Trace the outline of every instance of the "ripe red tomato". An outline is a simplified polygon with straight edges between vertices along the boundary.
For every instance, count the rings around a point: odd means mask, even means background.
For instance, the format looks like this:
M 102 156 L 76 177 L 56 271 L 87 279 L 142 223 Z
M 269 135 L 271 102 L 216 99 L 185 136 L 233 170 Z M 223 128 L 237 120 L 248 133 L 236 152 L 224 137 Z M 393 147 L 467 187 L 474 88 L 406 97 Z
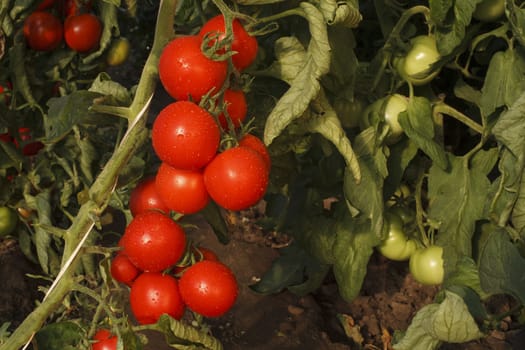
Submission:
M 151 210 L 157 210 L 164 213 L 169 213 L 169 209 L 164 203 L 158 193 L 156 189 L 155 182 L 155 177 L 154 176 L 143 179 L 139 182 L 137 186 L 133 189 L 130 195 L 129 202 L 129 207 L 133 217 L 141 213 Z
M 152 127 L 152 144 L 156 153 L 162 161 L 176 168 L 191 170 L 195 170 L 204 167 L 216 154 L 220 140 L 220 130 L 212 115 L 205 110 L 194 103 L 189 101 L 178 101 L 170 104 L 161 111 L 155 120 Z
M 163 314 L 167 314 L 176 319 L 182 318 L 184 312 L 185 306 L 181 297 L 177 281 L 174 277 L 156 272 L 145 272 L 136 279 L 131 288 L 129 298 L 132 311 L 134 316 L 140 324 L 152 324 L 158 321 L 159 317 Z
M 219 261 L 219 259 L 217 255 L 211 249 L 199 246 L 194 248 L 194 254 L 196 257 L 197 261 L 207 260 L 212 261 Z
M 238 286 L 234 275 L 228 267 L 218 261 L 203 260 L 186 269 L 179 280 L 179 286 L 181 295 L 183 300 L 188 307 L 195 312 L 207 317 L 218 317 L 226 313 L 235 303 L 238 293 Z
M 64 36 L 66 43 L 72 50 L 83 53 L 93 50 L 98 46 L 102 31 L 102 25 L 98 17 L 90 13 L 85 13 L 83 14 L 69 16 L 64 23 Z
M 107 329 L 99 329 L 95 334 L 93 339 L 96 341 L 91 344 L 91 350 L 116 350 L 117 346 L 118 338 L 114 335 Z
M 254 150 L 264 159 L 268 169 L 270 169 L 271 165 L 271 160 L 269 152 L 266 146 L 263 141 L 259 138 L 251 134 L 245 134 L 239 141 L 239 146 L 247 147 Z
M 204 180 L 206 187 L 210 196 L 217 204 L 226 209 L 233 210 L 243 210 L 255 204 L 264 196 L 268 183 L 269 177 L 269 173 L 267 165 L 265 161 L 257 152 L 250 148 L 241 146 L 228 149 L 215 157 L 205 169 L 204 174 Z
M 63 29 L 61 21 L 57 17 L 50 13 L 41 11 L 35 11 L 28 16 L 24 21 L 23 32 L 29 47 L 34 50 L 43 51 L 49 51 L 58 47 L 62 40 L 63 36 Z
M 156 188 L 163 202 L 172 210 L 178 213 L 185 214 L 190 214 L 195 213 L 203 209 L 209 203 L 209 196 L 205 187 L 202 171 L 196 170 L 187 170 L 175 168 L 163 162 L 158 170 L 156 177 Z
M 22 151 L 23 155 L 28 156 L 32 156 L 37 154 L 44 146 L 43 142 L 38 141 L 30 142 L 32 138 L 31 129 L 26 127 L 19 127 L 18 131 L 20 139 L 23 143 Z M 18 143 L 15 139 L 15 144 L 18 148 Z
M 238 128 L 245 119 L 247 114 L 248 109 L 245 95 L 242 90 L 238 90 L 226 89 L 224 93 L 223 99 L 226 104 L 226 111 L 234 127 Z M 219 122 L 221 126 L 224 130 L 228 130 L 229 126 L 228 122 L 224 113 L 221 113 L 218 118 Z
M 110 267 L 110 271 L 111 275 L 116 281 L 130 285 L 133 280 L 137 277 L 140 272 L 138 268 L 132 263 L 126 255 L 119 253 L 112 259 Z
M 159 61 L 159 75 L 161 82 L 168 94 L 177 100 L 187 100 L 191 98 L 194 101 L 199 102 L 203 96 L 213 88 L 217 93 L 227 78 L 227 61 L 214 61 L 205 56 L 201 50 L 201 38 L 198 36 L 186 36 L 177 38 L 168 43 L 161 54 Z
M 175 264 L 182 256 L 185 250 L 186 244 L 186 236 L 184 231 L 179 224 L 169 217 L 157 211 L 149 211 L 137 215 L 129 224 L 120 240 L 119 245 L 123 248 L 122 253 L 126 255 L 134 265 L 141 270 L 146 271 L 161 271 Z
M 233 39 L 231 46 L 232 51 L 236 52 L 236 54 L 232 56 L 232 62 L 238 71 L 242 71 L 253 63 L 256 59 L 258 48 L 258 43 L 255 37 L 248 34 L 240 22 L 235 18 L 232 23 Z M 203 37 L 208 33 L 214 34 L 218 35 L 219 40 L 224 39 L 225 35 L 225 23 L 223 15 L 219 15 L 212 18 L 205 23 L 199 32 L 199 36 Z

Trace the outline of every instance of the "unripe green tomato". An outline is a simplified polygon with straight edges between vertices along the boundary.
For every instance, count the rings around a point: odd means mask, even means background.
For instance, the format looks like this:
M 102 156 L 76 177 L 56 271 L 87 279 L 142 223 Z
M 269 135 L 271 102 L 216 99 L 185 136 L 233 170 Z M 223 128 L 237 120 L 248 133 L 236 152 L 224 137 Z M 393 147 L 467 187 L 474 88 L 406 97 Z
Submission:
M 409 269 L 415 280 L 420 283 L 426 285 L 437 285 L 442 283 L 444 278 L 444 263 L 442 258 L 443 248 L 439 246 L 433 245 L 423 249 L 417 250 L 410 256 Z
M 15 229 L 18 221 L 18 217 L 15 211 L 10 208 L 5 206 L 0 206 L 0 237 L 2 237 L 11 234 Z
M 399 75 L 414 85 L 423 85 L 428 83 L 439 73 L 439 69 L 431 71 L 432 65 L 439 61 L 440 55 L 437 48 L 436 39 L 431 36 L 422 35 L 412 38 L 410 42 L 411 47 L 404 57 L 397 57 L 393 59 L 393 64 Z
M 485 0 L 477 5 L 472 17 L 480 21 L 485 22 L 491 22 L 495 21 L 500 18 L 504 14 L 505 8 L 505 0 Z
M 398 121 L 398 117 L 400 113 L 406 111 L 408 107 L 408 100 L 405 96 L 398 94 L 393 94 L 387 100 L 384 113 L 384 117 L 385 121 L 388 125 L 390 127 L 390 131 L 386 139 L 387 144 L 392 144 L 396 142 L 400 139 L 403 134 L 403 129 Z
M 385 215 L 386 222 L 388 226 L 388 233 L 387 237 L 378 247 L 378 249 L 381 254 L 389 259 L 397 261 L 404 261 L 409 259 L 416 250 L 417 246 L 415 241 L 411 239 L 408 239 L 403 230 L 403 223 L 400 217 L 393 213 L 387 212 Z
M 115 40 L 112 44 L 107 53 L 106 61 L 109 66 L 116 66 L 121 64 L 125 62 L 129 56 L 130 48 L 130 43 L 128 39 L 124 37 L 120 37 Z
M 350 128 L 357 127 L 360 121 L 364 106 L 361 100 L 355 98 L 351 101 L 343 97 L 340 97 L 335 99 L 333 107 L 344 128 Z
M 415 220 L 415 212 L 414 210 L 407 207 L 405 206 L 397 205 L 390 208 L 389 207 L 389 212 L 398 215 L 401 219 L 404 225 L 412 224 Z

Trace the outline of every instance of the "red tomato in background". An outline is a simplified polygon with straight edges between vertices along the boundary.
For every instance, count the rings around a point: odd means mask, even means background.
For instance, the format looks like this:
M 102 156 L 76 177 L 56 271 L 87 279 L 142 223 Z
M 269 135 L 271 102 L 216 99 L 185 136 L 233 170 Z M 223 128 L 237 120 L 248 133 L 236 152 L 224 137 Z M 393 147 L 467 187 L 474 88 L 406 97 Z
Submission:
M 44 147 L 43 143 L 39 141 L 29 142 L 32 138 L 31 129 L 26 127 L 20 127 L 18 130 L 20 139 L 23 143 L 22 152 L 25 156 L 32 156 L 37 154 Z M 16 147 L 18 147 L 17 141 L 15 140 Z
M 177 38 L 168 43 L 161 54 L 159 61 L 159 75 L 161 82 L 168 94 L 177 100 L 186 100 L 191 99 L 198 103 L 204 95 L 213 88 L 216 94 L 223 85 L 227 77 L 227 61 L 214 61 L 205 56 L 201 50 L 201 38 L 198 36 L 186 36 Z
M 185 170 L 172 167 L 166 163 L 162 163 L 158 170 L 155 181 L 157 190 L 163 202 L 172 210 L 178 213 L 185 214 L 190 214 L 195 213 L 203 209 L 209 203 L 209 196 L 205 187 L 202 171 L 196 170 Z
M 251 134 L 245 134 L 239 141 L 239 146 L 247 147 L 252 149 L 256 151 L 264 160 L 267 165 L 267 168 L 270 169 L 271 167 L 271 160 L 269 152 L 266 146 L 263 141 L 259 138 Z
M 184 313 L 185 306 L 180 294 L 177 281 L 174 277 L 156 272 L 145 272 L 136 279 L 131 288 L 129 298 L 132 311 L 134 316 L 140 324 L 152 324 L 158 321 L 159 317 L 163 314 L 167 314 L 176 319 L 181 319 Z
M 176 263 L 182 256 L 186 247 L 186 236 L 182 227 L 169 217 L 157 211 L 149 211 L 137 215 L 129 224 L 120 240 L 119 245 L 123 248 L 122 251 L 138 269 L 145 271 L 161 271 L 168 268 Z
M 61 22 L 57 17 L 50 13 L 41 11 L 35 11 L 28 16 L 24 21 L 23 32 L 29 47 L 34 50 L 43 51 L 49 51 L 58 47 L 62 40 L 63 36 L 63 27 Z
M 179 280 L 179 286 L 181 295 L 184 302 L 191 310 L 206 317 L 217 317 L 221 316 L 231 309 L 237 299 L 238 291 L 238 285 L 234 275 L 228 267 L 218 261 L 203 260 L 186 269 Z
M 266 162 L 257 152 L 250 148 L 241 146 L 228 149 L 215 157 L 204 170 L 204 179 L 206 187 L 210 196 L 217 204 L 226 209 L 233 210 L 243 210 L 257 203 L 265 194 L 269 179 L 269 171 Z
M 245 119 L 247 114 L 248 109 L 245 95 L 242 90 L 238 90 L 226 89 L 224 93 L 223 99 L 226 104 L 226 111 L 229 117 L 235 128 L 238 128 Z M 221 127 L 225 130 L 229 130 L 229 125 L 225 115 L 221 113 L 218 118 Z
M 232 23 L 233 36 L 233 40 L 231 44 L 231 50 L 237 52 L 232 57 L 232 62 L 238 71 L 242 71 L 249 66 L 255 61 L 258 49 L 258 43 L 255 37 L 248 34 L 238 19 L 234 19 Z M 219 15 L 212 18 L 205 23 L 199 32 L 202 39 L 207 33 L 216 33 L 219 40 L 224 39 L 225 35 L 225 23 L 223 15 Z
M 73 50 L 82 53 L 90 51 L 97 47 L 102 33 L 102 25 L 98 17 L 90 13 L 86 13 L 84 14 L 74 15 L 67 18 L 64 24 L 64 37 L 67 45 Z
M 205 260 L 216 261 L 218 262 L 219 260 L 218 256 L 210 249 L 203 247 L 192 247 L 191 250 L 192 257 L 191 262 L 197 262 Z M 171 273 L 176 275 L 180 275 L 184 271 L 192 264 L 188 263 L 187 265 L 183 265 L 175 266 Z
M 112 259 L 110 267 L 110 271 L 111 275 L 116 281 L 130 285 L 133 280 L 138 276 L 140 272 L 138 268 L 132 263 L 126 255 L 119 253 Z
M 158 193 L 156 189 L 155 182 L 155 178 L 154 176 L 147 178 L 140 181 L 137 185 L 132 191 L 130 195 L 129 202 L 129 207 L 133 217 L 141 213 L 151 210 L 157 210 L 164 213 L 169 213 L 169 209 L 164 203 Z
M 91 350 L 116 350 L 117 346 L 118 338 L 114 335 L 107 329 L 99 329 L 95 334 L 93 339 L 96 341 L 91 344 Z
M 220 130 L 212 115 L 208 112 L 194 103 L 187 101 L 177 101 L 166 106 L 159 114 L 155 120 L 152 127 L 152 144 L 155 151 L 159 158 L 164 162 L 176 168 L 191 170 L 195 170 L 204 167 L 216 154 L 220 140 Z

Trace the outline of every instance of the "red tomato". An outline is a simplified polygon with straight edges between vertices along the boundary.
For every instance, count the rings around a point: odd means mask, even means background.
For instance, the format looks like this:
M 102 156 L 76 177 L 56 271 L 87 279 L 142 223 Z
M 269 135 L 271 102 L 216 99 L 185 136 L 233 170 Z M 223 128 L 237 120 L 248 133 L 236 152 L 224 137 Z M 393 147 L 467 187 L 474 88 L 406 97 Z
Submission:
M 33 142 L 29 142 L 32 138 L 31 133 L 31 129 L 26 127 L 20 127 L 18 130 L 20 139 L 23 143 L 22 151 L 23 155 L 28 156 L 32 156 L 37 154 L 44 146 L 43 142 L 37 141 Z M 15 143 L 17 147 L 19 146 L 17 141 L 15 139 Z
M 137 277 L 140 271 L 138 269 L 129 259 L 125 254 L 119 253 L 112 259 L 110 267 L 110 271 L 111 275 L 116 281 L 130 285 L 133 280 Z
M 168 94 L 177 100 L 187 100 L 191 98 L 194 101 L 199 102 L 203 96 L 212 89 L 217 93 L 225 81 L 227 77 L 227 61 L 214 61 L 205 56 L 201 50 L 201 38 L 198 36 L 186 36 L 177 38 L 173 40 L 166 46 L 161 54 L 159 61 L 159 75 L 161 82 Z
M 91 51 L 97 47 L 102 33 L 102 25 L 98 17 L 90 13 L 86 13 L 84 14 L 74 15 L 67 18 L 64 24 L 64 37 L 67 45 L 73 50 L 81 53 Z
M 23 32 L 29 47 L 35 50 L 42 51 L 49 51 L 58 47 L 62 40 L 63 36 L 63 30 L 61 21 L 57 17 L 50 13 L 41 11 L 35 11 L 28 16 L 24 21 Z
M 247 147 L 254 150 L 264 159 L 268 169 L 270 169 L 271 165 L 271 160 L 269 152 L 266 146 L 262 140 L 255 136 L 251 134 L 246 134 L 239 141 L 239 146 Z
M 228 267 L 221 263 L 216 261 L 204 260 L 193 265 L 185 270 L 179 281 L 179 286 L 181 295 L 184 302 L 191 310 L 206 317 L 218 317 L 226 313 L 235 303 L 238 293 L 238 286 L 234 275 Z
M 186 170 L 175 168 L 163 162 L 158 170 L 156 177 L 156 188 L 163 202 L 172 210 L 178 213 L 185 214 L 190 214 L 195 213 L 203 209 L 209 203 L 209 196 L 205 187 L 202 171 Z
M 182 169 L 195 170 L 203 167 L 215 157 L 220 141 L 220 131 L 212 115 L 202 108 L 192 102 L 186 101 L 179 101 L 170 104 L 161 111 L 155 120 L 152 127 L 152 142 L 154 150 L 161 160 L 174 167 Z
M 204 174 L 204 179 L 206 187 L 211 198 L 219 205 L 224 208 L 231 210 L 243 210 L 255 204 L 264 196 L 268 183 L 269 177 L 269 173 L 266 162 L 257 152 L 250 148 L 241 146 L 228 149 L 215 157 L 205 169 Z
M 174 277 L 156 272 L 145 272 L 136 279 L 131 288 L 129 298 L 132 311 L 135 317 L 140 324 L 152 324 L 158 321 L 159 317 L 163 314 L 167 314 L 176 319 L 182 318 L 185 307 L 180 294 L 177 281 Z
M 232 23 L 233 35 L 233 40 L 231 46 L 231 50 L 237 53 L 232 56 L 232 62 L 238 71 L 242 71 L 253 63 L 256 59 L 258 48 L 258 43 L 255 37 L 248 34 L 240 22 L 235 18 Z M 219 15 L 212 18 L 204 24 L 199 33 L 202 38 L 209 33 L 218 35 L 219 40 L 224 39 L 225 35 L 225 23 L 223 15 Z
M 1 134 L 0 135 L 0 141 L 7 143 L 15 142 L 12 136 L 8 133 L 3 133 Z
M 116 350 L 117 346 L 118 338 L 114 335 L 107 329 L 100 329 L 95 333 L 94 338 L 95 342 L 91 343 L 91 350 Z
M 151 210 L 157 210 L 164 213 L 169 213 L 169 209 L 164 203 L 158 193 L 156 189 L 155 182 L 155 178 L 154 176 L 141 180 L 139 183 L 133 190 L 130 195 L 129 202 L 129 207 L 133 217 L 141 213 Z
M 185 250 L 186 244 L 186 236 L 184 230 L 171 218 L 157 211 L 149 211 L 137 215 L 129 224 L 120 240 L 119 245 L 123 248 L 122 253 L 126 255 L 134 265 L 141 270 L 146 271 L 161 271 L 168 268 L 176 263 L 182 256 Z
M 226 111 L 229 117 L 235 128 L 238 128 L 245 119 L 247 114 L 248 109 L 245 95 L 242 90 L 236 90 L 226 89 L 223 97 L 226 104 Z M 225 130 L 229 130 L 229 125 L 225 115 L 221 113 L 218 118 L 221 127 Z

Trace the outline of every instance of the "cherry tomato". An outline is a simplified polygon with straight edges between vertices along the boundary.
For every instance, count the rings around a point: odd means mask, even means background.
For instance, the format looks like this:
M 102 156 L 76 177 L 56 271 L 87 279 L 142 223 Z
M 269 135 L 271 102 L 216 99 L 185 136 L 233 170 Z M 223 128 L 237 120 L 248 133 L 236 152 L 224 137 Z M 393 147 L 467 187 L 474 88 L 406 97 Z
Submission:
M 243 210 L 257 203 L 264 196 L 268 184 L 269 172 L 265 161 L 262 156 L 251 148 L 239 146 L 226 150 L 215 157 L 206 167 L 204 171 L 204 181 L 207 189 L 210 196 L 217 204 L 226 209 L 233 210 Z
M 0 206 L 0 237 L 2 237 L 11 234 L 15 229 L 18 221 L 18 217 L 15 211 L 8 207 L 4 206 Z
M 432 70 L 432 65 L 436 63 L 441 59 L 437 47 L 436 39 L 432 36 L 421 35 L 411 39 L 410 43 L 411 47 L 404 57 L 394 59 L 393 63 L 399 75 L 414 85 L 423 85 L 428 83 L 439 73 L 439 69 Z
M 106 61 L 109 66 L 117 66 L 123 64 L 127 59 L 129 55 L 131 46 L 129 40 L 123 37 L 121 37 L 114 40 L 107 52 L 106 57 Z
M 126 255 L 119 253 L 112 259 L 110 267 L 110 271 L 111 275 L 116 281 L 130 285 L 133 280 L 137 277 L 140 272 L 138 268 L 132 263 Z
M 238 286 L 234 275 L 228 267 L 218 261 L 203 260 L 186 269 L 182 275 L 179 282 L 179 286 L 182 298 L 187 306 L 193 311 L 206 317 L 217 317 L 221 316 L 231 309 L 235 302 L 238 294 Z
M 23 32 L 29 47 L 38 51 L 49 51 L 58 47 L 62 40 L 63 36 L 63 27 L 61 22 L 57 17 L 50 13 L 41 11 L 35 11 L 28 16 L 24 21 Z
M 23 143 L 22 152 L 25 156 L 32 156 L 37 154 L 40 150 L 44 148 L 44 144 L 39 141 L 29 142 L 32 138 L 30 128 L 25 127 L 21 127 L 18 129 L 19 137 Z M 18 148 L 18 144 L 15 139 L 15 144 Z
M 378 248 L 378 249 L 381 254 L 389 259 L 397 261 L 403 261 L 408 260 L 417 248 L 417 245 L 415 241 L 407 238 L 403 229 L 403 223 L 401 218 L 395 214 L 388 211 L 385 215 L 386 223 L 388 226 L 388 234 L 386 239 L 382 241 Z
M 209 196 L 204 184 L 203 173 L 198 170 L 187 170 L 175 168 L 165 163 L 162 163 L 156 176 L 156 188 L 163 202 L 172 210 L 178 213 L 185 214 L 190 214 L 195 213 L 203 209 L 209 203 Z
M 64 24 L 64 37 L 67 45 L 73 50 L 82 53 L 90 51 L 98 47 L 99 42 L 102 32 L 102 25 L 98 17 L 90 13 L 86 13 L 84 14 L 74 15 L 67 18 Z
M 168 94 L 177 100 L 186 100 L 191 99 L 198 103 L 204 95 L 214 88 L 216 94 L 224 83 L 227 77 L 227 61 L 215 61 L 205 56 L 201 50 L 201 38 L 198 36 L 186 36 L 177 38 L 168 43 L 161 54 L 159 61 L 159 75 L 161 82 Z
M 444 278 L 444 263 L 442 257 L 443 249 L 439 246 L 433 245 L 422 249 L 416 250 L 411 256 L 409 264 L 409 269 L 415 280 L 420 283 L 426 285 L 437 285 L 442 283 Z
M 169 209 L 166 205 L 162 200 L 157 191 L 155 184 L 155 177 L 153 176 L 142 180 L 133 190 L 130 195 L 129 202 L 129 207 L 133 217 L 141 213 L 151 210 L 157 210 L 164 213 L 169 213 Z
M 141 270 L 146 271 L 161 271 L 168 268 L 176 263 L 182 256 L 185 250 L 186 244 L 186 236 L 184 230 L 171 218 L 157 211 L 149 211 L 136 215 L 126 228 L 124 234 L 121 238 L 119 244 L 123 248 L 122 253 L 126 255 L 134 265 Z
M 239 146 L 247 147 L 252 149 L 256 151 L 264 160 L 267 166 L 269 171 L 271 167 L 271 160 L 269 152 L 266 146 L 263 141 L 259 138 L 251 134 L 245 134 L 239 141 Z
M 248 34 L 240 22 L 236 19 L 232 20 L 233 39 L 231 46 L 231 50 L 237 53 L 232 56 L 232 63 L 238 71 L 242 71 L 253 63 L 256 59 L 258 48 L 258 43 L 255 37 Z M 208 33 L 218 35 L 218 40 L 221 40 L 225 38 L 225 23 L 223 15 L 218 15 L 207 21 L 200 30 L 199 34 L 203 39 Z M 211 43 L 213 45 L 213 39 Z
M 162 274 L 157 272 L 145 272 L 138 277 L 134 282 L 131 287 L 129 298 L 132 311 L 134 316 L 140 324 L 152 324 L 158 321 L 159 317 L 163 314 L 167 314 L 176 319 L 181 319 L 184 313 L 185 306 L 182 300 L 177 280 L 171 276 Z
M 502 17 L 505 11 L 505 0 L 485 0 L 479 3 L 478 3 L 472 17 L 480 21 L 487 22 L 493 22 L 497 20 Z
M 220 138 L 220 130 L 212 115 L 205 110 L 194 103 L 189 101 L 177 101 L 166 106 L 159 114 L 155 120 L 152 127 L 152 144 L 156 153 L 162 161 L 176 168 L 191 170 L 195 170 L 203 167 L 212 160 L 216 153 L 219 146 Z
M 245 119 L 247 114 L 248 109 L 245 95 L 242 90 L 238 90 L 226 89 L 223 97 L 226 104 L 226 111 L 234 127 L 238 128 Z M 224 113 L 221 113 L 218 118 L 219 122 L 221 126 L 224 130 L 228 130 L 229 126 L 228 122 Z
M 95 334 L 93 339 L 95 340 L 91 345 L 91 350 L 117 350 L 117 344 L 118 340 L 117 336 L 113 335 L 109 330 L 105 329 L 99 329 Z

